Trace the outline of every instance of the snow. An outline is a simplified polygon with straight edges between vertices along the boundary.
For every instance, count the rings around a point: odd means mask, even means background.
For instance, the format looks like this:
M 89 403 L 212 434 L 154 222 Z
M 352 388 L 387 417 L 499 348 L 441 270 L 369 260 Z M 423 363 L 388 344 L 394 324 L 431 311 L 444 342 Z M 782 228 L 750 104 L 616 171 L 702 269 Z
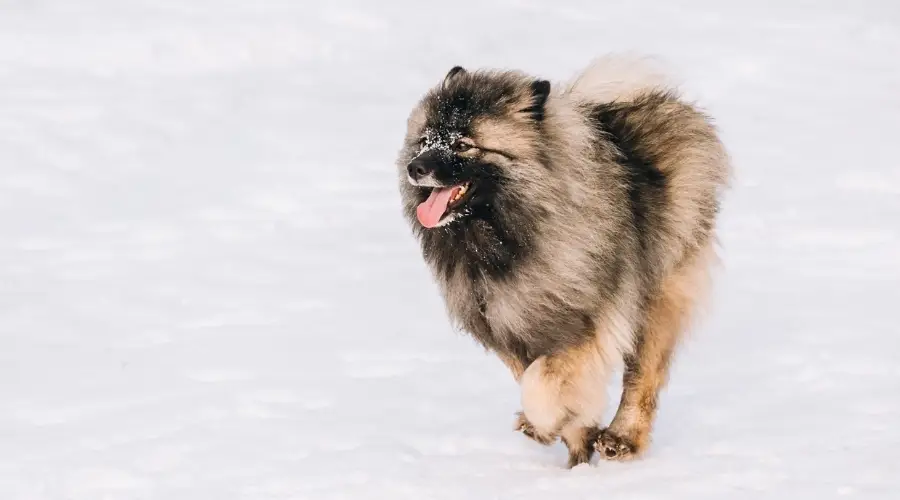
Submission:
M 900 9 L 893 1 L 663 2 L 490 0 L 426 3 L 212 1 L 9 0 L 0 17 L 0 496 L 4 500 L 203 499 L 786 498 L 896 498 L 900 487 L 900 338 L 896 316 L 900 270 L 900 168 L 895 151 L 900 120 Z M 400 210 L 393 165 L 409 110 L 419 95 L 454 65 L 513 67 L 561 80 L 608 51 L 636 51 L 666 59 L 692 96 L 715 116 L 736 163 L 737 176 L 722 218 L 723 261 L 712 308 L 679 355 L 648 457 L 632 464 L 598 463 L 566 471 L 564 447 L 541 448 L 510 430 L 519 394 L 502 364 L 452 329 Z

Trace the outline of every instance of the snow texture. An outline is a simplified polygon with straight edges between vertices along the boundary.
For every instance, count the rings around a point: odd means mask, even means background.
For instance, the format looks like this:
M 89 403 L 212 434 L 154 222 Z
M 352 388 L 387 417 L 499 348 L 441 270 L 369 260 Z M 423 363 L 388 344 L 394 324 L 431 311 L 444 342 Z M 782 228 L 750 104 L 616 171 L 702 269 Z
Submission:
M 896 151 L 900 121 L 900 8 L 895 1 L 635 2 L 492 0 L 441 2 L 286 1 L 6 0 L 0 3 L 0 491 L 2 500 L 459 499 L 618 499 L 897 498 L 900 493 L 900 333 L 896 314 L 900 276 L 900 166 Z M 594 57 L 615 50 L 659 56 L 674 69 L 686 92 L 715 116 L 735 162 L 737 176 L 722 218 L 723 263 L 712 308 L 680 354 L 662 404 L 653 447 L 645 460 L 629 464 L 597 463 L 566 471 L 564 447 L 541 448 L 511 430 L 518 389 L 500 362 L 449 327 L 440 298 L 403 219 L 393 164 L 414 101 L 455 64 L 517 68 L 557 80 L 568 78 Z

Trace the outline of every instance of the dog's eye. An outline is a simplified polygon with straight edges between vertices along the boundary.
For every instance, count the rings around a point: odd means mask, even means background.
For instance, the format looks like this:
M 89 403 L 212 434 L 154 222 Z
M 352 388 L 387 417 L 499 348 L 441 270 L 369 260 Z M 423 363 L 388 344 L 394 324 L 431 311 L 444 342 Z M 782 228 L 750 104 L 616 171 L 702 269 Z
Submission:
M 467 142 L 463 141 L 457 141 L 453 143 L 452 147 L 454 151 L 459 153 L 468 151 L 473 148 L 473 145 Z

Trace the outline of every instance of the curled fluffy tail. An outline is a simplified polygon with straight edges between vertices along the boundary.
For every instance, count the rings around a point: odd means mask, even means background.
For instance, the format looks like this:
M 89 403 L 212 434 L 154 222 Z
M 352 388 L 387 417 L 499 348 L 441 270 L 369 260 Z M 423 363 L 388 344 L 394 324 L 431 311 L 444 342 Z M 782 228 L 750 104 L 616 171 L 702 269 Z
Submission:
M 656 90 L 675 91 L 676 83 L 668 73 L 661 62 L 649 57 L 621 54 L 613 54 L 597 58 L 568 85 L 564 95 L 578 102 L 585 103 L 602 103 L 616 101 L 628 101 L 637 95 Z

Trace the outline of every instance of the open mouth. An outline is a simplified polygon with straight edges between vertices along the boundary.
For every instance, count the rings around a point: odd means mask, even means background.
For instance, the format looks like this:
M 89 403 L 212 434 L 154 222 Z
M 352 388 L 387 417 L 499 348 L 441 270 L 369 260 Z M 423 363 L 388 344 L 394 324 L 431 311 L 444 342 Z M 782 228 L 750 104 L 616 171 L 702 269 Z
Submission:
M 438 227 L 451 221 L 464 209 L 474 190 L 471 181 L 462 184 L 446 187 L 439 187 L 433 188 L 428 198 L 417 207 L 417 218 L 422 225 L 427 228 Z

